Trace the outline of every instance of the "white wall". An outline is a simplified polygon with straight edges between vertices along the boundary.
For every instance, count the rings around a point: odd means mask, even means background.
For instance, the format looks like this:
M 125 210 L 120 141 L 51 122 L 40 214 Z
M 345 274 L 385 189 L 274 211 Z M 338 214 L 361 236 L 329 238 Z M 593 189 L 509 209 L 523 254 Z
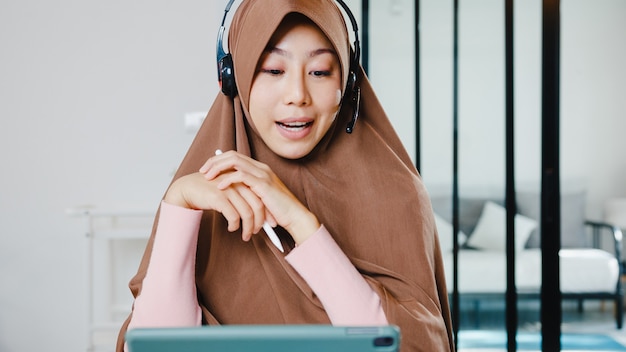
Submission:
M 626 55 L 626 42 L 620 36 L 626 32 L 626 3 L 618 0 L 604 0 L 592 3 L 580 0 L 564 0 L 561 4 L 561 173 L 564 190 L 581 187 L 587 190 L 587 213 L 590 218 L 601 218 L 603 203 L 608 197 L 626 197 L 626 183 L 622 181 L 626 170 L 626 159 L 620 152 L 626 149 L 626 139 L 622 137 L 626 122 L 626 104 L 625 93 L 626 69 L 622 63 Z M 505 165 L 504 152 L 505 115 L 504 36 L 504 3 L 494 0 L 460 1 L 459 32 L 459 169 L 461 192 L 503 192 Z M 421 1 L 422 83 L 422 175 L 433 192 L 450 191 L 452 168 L 452 2 Z M 516 180 L 520 188 L 539 188 L 541 172 L 541 0 L 515 2 L 515 58 Z M 404 120 L 394 120 L 402 131 L 404 125 L 412 131 L 412 122 L 404 124 Z M 390 79 L 380 85 L 383 89 L 392 83 Z M 403 114 L 394 112 L 391 117 L 396 119 Z M 386 26 L 396 25 L 391 20 Z
M 561 91 L 562 120 L 561 140 L 563 174 L 575 175 L 587 181 L 589 192 L 588 213 L 592 216 L 600 216 L 604 199 L 617 196 L 626 197 L 626 139 L 623 134 L 626 129 L 626 69 L 624 63 L 626 59 L 626 41 L 622 39 L 626 31 L 626 3 L 618 0 L 606 0 L 590 3 L 583 0 L 567 0 L 562 6 L 563 15 L 562 44 L 562 72 Z
M 206 111 L 217 91 L 214 46 L 217 25 L 223 10 L 222 1 L 119 1 L 96 2 L 74 1 L 10 0 L 0 3 L 0 157 L 3 171 L 0 176 L 0 351 L 80 351 L 84 345 L 84 231 L 81 222 L 64 214 L 67 207 L 86 204 L 154 209 L 193 136 L 183 130 L 183 115 L 191 111 Z M 626 196 L 624 140 L 621 136 L 626 128 L 624 91 L 626 44 L 623 40 L 626 3 L 619 0 L 567 0 L 563 1 L 562 71 L 562 174 L 584 180 L 590 193 L 589 214 L 598 215 L 601 202 L 610 195 Z M 461 30 L 460 105 L 463 185 L 469 186 L 502 185 L 504 161 L 494 167 L 493 160 L 503 159 L 503 131 L 504 102 L 502 8 L 495 0 L 462 2 Z M 429 184 L 449 184 L 451 165 L 451 5 L 437 0 L 422 1 L 422 53 L 423 175 Z M 412 155 L 414 105 L 411 20 L 413 2 L 408 0 L 373 1 L 373 24 L 370 75 L 382 101 Z M 517 33 L 516 115 L 520 135 L 517 140 L 519 180 L 537 182 L 539 175 L 540 51 L 540 3 L 536 1 L 518 2 Z
M 0 158 L 2 165 L 0 178 L 0 352 L 40 351 L 81 351 L 84 346 L 84 230 L 80 221 L 65 215 L 65 208 L 86 204 L 154 209 L 193 136 L 184 131 L 183 114 L 189 111 L 206 111 L 217 91 L 215 71 L 215 40 L 219 12 L 215 1 L 71 1 L 8 0 L 0 4 Z

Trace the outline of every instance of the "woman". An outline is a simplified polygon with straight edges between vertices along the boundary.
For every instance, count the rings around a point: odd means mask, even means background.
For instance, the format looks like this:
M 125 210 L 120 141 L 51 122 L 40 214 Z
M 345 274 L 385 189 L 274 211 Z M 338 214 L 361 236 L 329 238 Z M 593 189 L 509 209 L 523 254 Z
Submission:
M 358 124 L 349 135 L 345 128 L 353 114 L 353 106 L 345 98 L 351 55 L 348 32 L 341 12 L 333 0 L 245 0 L 234 15 L 229 35 L 237 92 L 231 97 L 219 94 L 163 199 L 155 227 L 138 272 L 129 285 L 136 298 L 132 314 L 120 333 L 117 351 L 123 350 L 123 335 L 127 328 L 146 326 L 180 326 L 206 324 L 299 324 L 370 325 L 393 324 L 401 327 L 403 351 L 449 351 L 454 350 L 441 255 L 429 199 L 418 174 L 359 66 L 357 83 L 362 94 Z M 265 222 L 276 229 L 285 253 L 273 245 L 262 228 Z

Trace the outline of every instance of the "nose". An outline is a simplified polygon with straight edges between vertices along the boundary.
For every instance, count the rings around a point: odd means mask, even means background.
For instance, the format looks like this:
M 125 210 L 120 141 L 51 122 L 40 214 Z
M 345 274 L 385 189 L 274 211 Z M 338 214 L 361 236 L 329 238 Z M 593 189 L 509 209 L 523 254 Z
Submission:
M 310 97 L 309 90 L 307 86 L 306 78 L 306 74 L 303 72 L 292 72 L 288 76 L 286 80 L 285 88 L 284 93 L 284 98 L 285 104 L 290 105 L 294 105 L 298 106 L 307 105 L 310 101 Z

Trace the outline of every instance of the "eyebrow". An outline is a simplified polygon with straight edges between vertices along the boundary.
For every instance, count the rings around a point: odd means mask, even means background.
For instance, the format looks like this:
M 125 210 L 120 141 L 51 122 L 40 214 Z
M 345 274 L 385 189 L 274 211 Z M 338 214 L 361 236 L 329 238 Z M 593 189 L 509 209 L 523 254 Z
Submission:
M 336 56 L 336 52 L 332 49 L 328 48 L 321 48 L 312 51 L 308 53 L 307 57 L 314 57 L 323 54 L 328 53 Z M 283 49 L 281 49 L 277 47 L 270 47 L 265 50 L 268 53 L 274 53 L 283 56 L 288 57 L 292 57 L 291 53 Z

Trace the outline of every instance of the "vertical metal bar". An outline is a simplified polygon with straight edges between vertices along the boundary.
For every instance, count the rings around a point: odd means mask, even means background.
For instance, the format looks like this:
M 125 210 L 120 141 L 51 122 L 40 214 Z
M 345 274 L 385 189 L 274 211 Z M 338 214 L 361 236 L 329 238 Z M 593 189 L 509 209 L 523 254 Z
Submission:
M 454 0 L 453 17 L 453 174 L 452 197 L 452 212 L 453 232 L 455 239 L 459 231 L 459 206 L 458 173 L 458 78 L 458 0 Z M 454 341 L 458 345 L 458 336 L 460 321 L 460 301 L 458 285 L 458 252 L 459 250 L 458 241 L 455 240 L 453 244 L 453 284 L 452 307 L 452 314 Z
M 365 73 L 367 74 L 369 70 L 369 10 L 370 4 L 369 0 L 362 0 L 361 7 L 362 5 L 361 23 L 362 21 L 361 48 L 361 65 Z
M 505 58 L 506 132 L 506 191 L 505 200 L 507 213 L 506 220 L 506 253 L 507 273 L 506 308 L 507 350 L 510 352 L 516 351 L 517 347 L 516 338 L 518 321 L 517 298 L 517 292 L 515 278 L 515 230 L 514 223 L 516 211 L 516 204 L 514 156 L 514 54 L 514 4 L 513 0 L 506 0 L 505 7 Z
M 560 351 L 560 342 L 562 313 L 561 302 L 559 261 L 560 239 L 560 177 L 559 158 L 560 82 L 560 0 L 543 0 L 542 57 L 542 170 L 541 203 L 541 225 L 542 275 L 541 298 L 542 351 Z
M 420 0 L 415 0 L 414 17 L 415 64 L 415 112 L 416 116 L 415 123 L 415 163 L 417 170 L 421 170 L 421 97 L 421 92 L 420 90 L 421 86 L 420 81 L 421 77 L 420 73 L 420 59 L 421 55 L 420 48 L 421 50 L 420 41 Z

